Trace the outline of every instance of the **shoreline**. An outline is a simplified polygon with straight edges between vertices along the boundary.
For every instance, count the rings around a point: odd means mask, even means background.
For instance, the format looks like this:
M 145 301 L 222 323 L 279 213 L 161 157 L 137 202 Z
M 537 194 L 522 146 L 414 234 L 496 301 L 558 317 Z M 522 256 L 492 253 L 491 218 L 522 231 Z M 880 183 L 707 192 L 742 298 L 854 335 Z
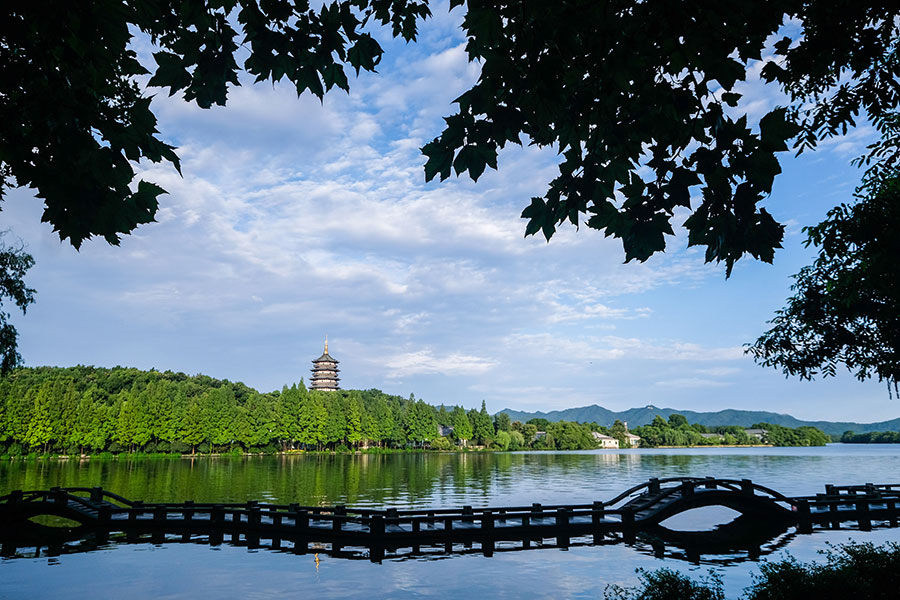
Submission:
M 163 460 L 234 457 L 291 456 L 314 455 L 312 456 L 422 454 L 513 453 L 526 451 L 531 452 L 561 452 L 557 450 L 538 449 L 516 450 L 499 450 L 472 447 L 464 449 L 447 450 L 427 449 L 383 449 L 350 451 L 344 452 L 333 451 L 299 450 L 283 451 L 272 453 L 257 452 L 188 453 L 153 453 L 129 452 L 73 455 L 32 453 L 25 455 L 0 457 L 0 460 L 17 461 L 63 461 L 76 460 L 80 461 L 93 460 Z M 595 450 L 613 451 L 689 449 L 754 448 L 769 448 L 780 447 L 773 444 L 763 444 L 743 445 L 726 445 L 663 446 L 640 448 L 596 448 L 576 450 L 576 453 Z M 803 446 L 783 446 L 787 447 L 805 447 Z

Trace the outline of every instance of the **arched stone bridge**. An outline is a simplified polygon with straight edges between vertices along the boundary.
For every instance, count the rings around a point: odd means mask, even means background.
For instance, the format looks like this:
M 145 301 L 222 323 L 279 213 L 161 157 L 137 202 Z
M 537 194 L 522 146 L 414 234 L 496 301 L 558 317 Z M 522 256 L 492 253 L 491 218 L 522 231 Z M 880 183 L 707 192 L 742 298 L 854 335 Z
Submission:
M 305 548 L 312 544 L 328 544 L 333 552 L 347 546 L 368 548 L 371 560 L 381 560 L 385 552 L 410 547 L 415 554 L 424 546 L 454 552 L 454 544 L 480 544 L 485 554 L 493 553 L 496 542 L 521 542 L 523 548 L 553 538 L 559 547 L 568 547 L 571 539 L 590 535 L 595 543 L 634 539 L 635 533 L 651 530 L 670 517 L 699 507 L 726 506 L 761 525 L 796 526 L 801 534 L 823 526 L 833 527 L 852 521 L 861 529 L 871 528 L 873 522 L 897 527 L 900 484 L 828 486 L 822 495 L 789 497 L 752 481 L 720 478 L 677 477 L 653 479 L 628 489 L 612 499 L 588 504 L 496 507 L 411 510 L 350 508 L 344 506 L 322 507 L 260 503 L 147 503 L 131 500 L 99 488 L 53 488 L 49 490 L 15 491 L 0 498 L 0 537 L 23 536 L 42 528 L 31 520 L 40 515 L 63 517 L 79 524 L 73 534 L 123 532 L 131 536 L 180 534 L 185 541 L 194 536 L 208 536 L 209 543 L 220 543 L 226 536 L 253 546 L 268 540 L 272 548 Z

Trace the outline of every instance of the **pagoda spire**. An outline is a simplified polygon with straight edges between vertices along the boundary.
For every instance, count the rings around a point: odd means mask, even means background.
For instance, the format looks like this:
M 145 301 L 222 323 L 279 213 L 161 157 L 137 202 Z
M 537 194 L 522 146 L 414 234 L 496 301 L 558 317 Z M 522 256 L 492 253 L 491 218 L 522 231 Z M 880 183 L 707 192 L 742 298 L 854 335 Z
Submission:
M 328 342 L 327 333 L 325 337 L 324 350 L 324 354 L 328 354 Z

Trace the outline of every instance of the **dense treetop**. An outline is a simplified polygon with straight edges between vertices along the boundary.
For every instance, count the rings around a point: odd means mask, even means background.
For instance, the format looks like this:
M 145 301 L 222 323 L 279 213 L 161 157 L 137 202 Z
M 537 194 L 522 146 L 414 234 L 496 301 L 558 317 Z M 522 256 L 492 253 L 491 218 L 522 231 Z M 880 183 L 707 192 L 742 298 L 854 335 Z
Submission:
M 538 439 L 537 428 L 490 417 L 483 402 L 481 409 L 435 407 L 411 396 L 407 399 L 374 390 L 309 391 L 302 382 L 263 394 L 243 384 L 199 375 L 118 367 L 111 369 L 79 366 L 67 368 L 48 367 L 20 368 L 0 379 L 0 454 L 34 451 L 67 453 L 100 452 L 196 452 L 322 450 L 346 450 L 362 448 L 421 448 L 448 449 L 469 444 L 503 450 L 535 447 L 541 449 L 583 449 L 596 447 L 588 426 L 574 423 L 554 424 L 546 436 Z M 449 437 L 441 437 L 438 424 L 454 428 Z

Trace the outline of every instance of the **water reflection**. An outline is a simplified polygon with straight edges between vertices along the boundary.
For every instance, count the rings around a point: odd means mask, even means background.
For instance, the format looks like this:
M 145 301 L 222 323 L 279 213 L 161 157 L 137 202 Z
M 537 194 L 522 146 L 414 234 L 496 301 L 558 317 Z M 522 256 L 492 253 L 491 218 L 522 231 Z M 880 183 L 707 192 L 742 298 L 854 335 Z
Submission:
M 185 544 L 197 546 L 227 546 L 294 555 L 300 557 L 319 554 L 342 560 L 378 562 L 445 560 L 474 554 L 489 557 L 499 554 L 535 551 L 546 551 L 593 546 L 627 545 L 637 552 L 655 558 L 687 562 L 696 565 L 730 566 L 750 561 L 755 562 L 784 548 L 799 535 L 797 528 L 762 523 L 747 517 L 741 517 L 707 532 L 677 531 L 660 526 L 638 533 L 633 540 L 611 532 L 599 538 L 590 536 L 573 537 L 563 549 L 552 539 L 531 540 L 523 542 L 499 541 L 488 546 L 478 542 L 443 545 L 377 549 L 282 538 L 269 539 L 237 534 L 177 534 L 157 532 L 151 534 L 86 532 L 61 529 L 54 533 L 43 532 L 39 539 L 32 537 L 4 538 L 0 547 L 0 556 L 5 560 L 48 558 L 110 550 L 120 546 Z M 860 531 L 852 527 L 841 529 L 846 532 Z
M 15 489 L 47 489 L 54 486 L 102 487 L 125 496 L 150 502 L 199 501 L 238 502 L 253 500 L 311 505 L 394 506 L 400 508 L 424 508 L 463 505 L 506 505 L 540 503 L 581 503 L 608 499 L 627 487 L 654 477 L 687 476 L 709 476 L 749 478 L 791 496 L 821 492 L 826 483 L 842 484 L 881 481 L 897 472 L 899 448 L 826 448 L 810 449 L 786 448 L 549 453 L 502 453 L 359 455 L 316 455 L 145 460 L 21 461 L 0 463 L 0 495 Z

